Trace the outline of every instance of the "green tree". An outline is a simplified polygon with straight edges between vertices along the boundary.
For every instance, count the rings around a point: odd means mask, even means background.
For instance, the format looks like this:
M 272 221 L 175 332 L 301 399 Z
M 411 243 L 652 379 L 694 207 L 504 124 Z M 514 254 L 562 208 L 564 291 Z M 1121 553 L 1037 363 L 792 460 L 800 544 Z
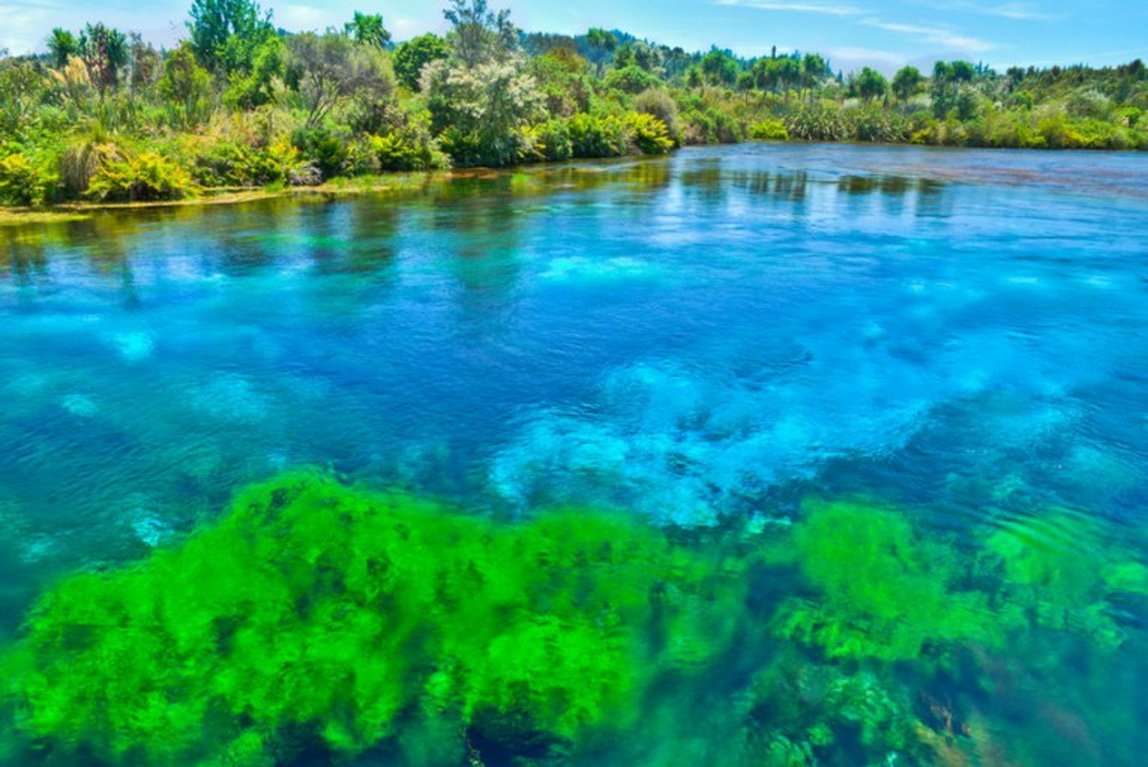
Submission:
M 906 66 L 897 71 L 892 82 L 892 90 L 896 97 L 902 101 L 907 101 L 917 91 L 924 79 L 920 71 L 916 67 Z
M 191 19 L 188 23 L 191 44 L 200 63 L 215 75 L 228 75 L 234 72 L 250 73 L 255 67 L 257 59 L 266 41 L 275 35 L 271 22 L 271 11 L 264 13 L 254 0 L 193 0 L 190 12 Z
M 812 90 L 822 83 L 827 75 L 829 70 L 827 62 L 821 55 L 810 53 L 804 56 L 801 63 L 801 86 L 803 90 Z
M 885 97 L 888 89 L 888 82 L 883 75 L 869 67 L 864 67 L 854 83 L 858 94 L 866 102 Z
M 174 50 L 170 52 L 164 62 L 162 75 L 157 83 L 158 91 L 173 123 L 178 127 L 191 128 L 206 120 L 210 111 L 211 81 L 210 73 L 198 64 L 191 44 L 185 40 Z
M 384 26 L 383 17 L 379 14 L 364 14 L 355 10 L 353 20 L 345 24 L 344 29 L 346 34 L 359 44 L 370 45 L 384 49 L 391 39 L 391 34 Z
M 146 43 L 138 33 L 129 33 L 130 44 L 131 70 L 129 82 L 133 93 L 145 90 L 153 85 L 162 71 L 163 59 L 160 54 L 150 43 Z
M 322 35 L 309 32 L 291 36 L 287 42 L 289 66 L 307 111 L 306 127 L 316 127 L 337 107 L 352 99 L 375 103 L 389 98 L 394 89 L 394 82 L 381 51 L 378 47 L 357 44 L 345 35 L 329 33 Z
M 615 35 L 602 28 L 591 28 L 587 34 L 587 41 L 593 53 L 593 61 L 596 66 L 597 78 L 602 79 L 605 63 L 609 56 L 617 47 L 618 41 Z
M 79 55 L 79 45 L 74 35 L 70 32 L 57 26 L 52 31 L 47 41 L 48 48 L 53 66 L 59 69 L 67 65 L 69 57 Z
M 706 81 L 711 84 L 731 87 L 735 84 L 739 69 L 738 63 L 730 51 L 720 49 L 713 47 L 702 59 L 700 64 L 702 73 Z
M 450 0 L 450 5 L 444 12 L 444 16 L 453 26 L 449 39 L 458 58 L 466 67 L 475 67 L 493 57 L 502 57 L 517 49 L 517 29 L 509 22 L 509 10 L 489 11 L 487 0 Z
M 79 54 L 87 67 L 91 82 L 102 95 L 108 90 L 118 87 L 122 71 L 127 67 L 130 61 L 130 50 L 127 38 L 122 32 L 108 27 L 101 23 L 94 25 L 88 24 L 78 38 Z
M 444 39 L 432 33 L 427 33 L 400 44 L 394 52 L 393 63 L 396 76 L 403 85 L 414 91 L 421 91 L 420 78 L 424 67 L 430 62 L 447 58 L 451 52 L 451 47 Z

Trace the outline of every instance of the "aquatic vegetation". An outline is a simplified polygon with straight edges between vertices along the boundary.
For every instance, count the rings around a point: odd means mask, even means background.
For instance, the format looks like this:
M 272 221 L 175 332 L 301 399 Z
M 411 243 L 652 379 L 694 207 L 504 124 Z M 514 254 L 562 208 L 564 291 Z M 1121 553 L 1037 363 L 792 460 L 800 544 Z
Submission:
M 6 696 L 17 705 L 19 726 L 30 736 L 110 762 L 137 764 L 219 759 L 246 764 L 269 762 L 300 747 L 356 753 L 400 732 L 400 723 L 423 711 L 496 739 L 538 734 L 557 739 L 631 722 L 643 691 L 660 673 L 688 673 L 707 658 L 695 648 L 717 645 L 730 624 L 684 616 L 713 602 L 736 614 L 739 588 L 735 569 L 672 545 L 656 530 L 614 515 L 586 510 L 556 511 L 521 524 L 496 523 L 402 495 L 365 492 L 312 472 L 295 472 L 242 492 L 222 521 L 130 568 L 70 576 L 42 598 L 28 619 L 25 635 L 4 658 Z
M 790 650 L 781 653 L 754 677 L 750 687 L 754 702 L 747 719 L 744 750 L 755 758 L 746 762 L 754 764 L 856 764 L 856 754 L 864 752 L 884 761 L 891 757 L 899 763 L 930 764 L 934 749 L 919 736 L 923 725 L 914 714 L 910 690 L 903 684 L 880 677 L 872 671 L 849 672 L 837 666 L 805 661 Z M 783 754 L 796 761 L 778 761 Z
M 1118 592 L 1148 594 L 1148 568 L 1122 547 L 1106 540 L 1103 524 L 1095 518 L 1066 509 L 1043 509 L 1039 514 L 1001 521 L 985 541 L 985 561 L 981 564 L 1001 579 L 1003 596 L 1035 626 L 1086 634 L 1103 646 L 1116 647 L 1124 641 L 1126 635 L 1115 618 L 1110 600 Z
M 820 646 L 828 658 L 871 658 L 888 661 L 911 660 L 961 642 L 999 643 L 1003 639 L 1001 618 L 991 613 L 986 595 L 959 587 L 964 574 L 958 554 L 950 545 L 918 536 L 906 516 L 869 500 L 837 501 L 807 500 L 803 505 L 804 518 L 793 527 L 791 557 L 813 590 L 808 598 L 794 597 L 781 606 L 772 626 L 778 636 Z

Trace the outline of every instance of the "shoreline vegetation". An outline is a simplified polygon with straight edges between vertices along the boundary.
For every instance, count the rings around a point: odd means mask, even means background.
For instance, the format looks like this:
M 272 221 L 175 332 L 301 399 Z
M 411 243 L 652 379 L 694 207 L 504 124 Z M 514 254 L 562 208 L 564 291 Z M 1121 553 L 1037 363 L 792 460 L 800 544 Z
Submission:
M 186 37 L 169 50 L 159 50 L 138 35 L 91 23 L 78 32 L 55 28 L 42 54 L 0 58 L 0 223 L 74 217 L 103 206 L 188 200 L 215 203 L 266 196 L 296 189 L 347 192 L 330 184 L 367 178 L 366 188 L 397 172 L 507 167 L 575 159 L 665 155 L 677 147 L 758 140 L 909 144 L 956 147 L 1148 150 L 1148 69 L 1140 59 L 1119 67 L 1011 68 L 1003 73 L 966 61 L 939 61 L 929 74 L 906 65 L 890 79 L 870 68 L 844 74 L 818 53 L 779 53 L 748 59 L 718 48 L 692 53 L 601 28 L 576 36 L 522 32 L 484 0 L 450 0 L 444 14 L 452 27 L 444 37 L 428 33 L 395 45 L 381 15 L 358 13 L 339 31 L 289 33 L 274 26 L 272 13 L 251 0 L 192 0 Z

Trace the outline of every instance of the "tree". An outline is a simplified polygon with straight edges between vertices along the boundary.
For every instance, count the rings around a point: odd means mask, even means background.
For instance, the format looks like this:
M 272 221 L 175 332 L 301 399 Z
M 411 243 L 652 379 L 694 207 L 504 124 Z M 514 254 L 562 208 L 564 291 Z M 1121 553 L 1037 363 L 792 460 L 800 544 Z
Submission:
M 345 35 L 330 33 L 322 35 L 308 32 L 290 36 L 287 43 L 290 71 L 307 110 L 306 127 L 315 127 L 338 106 L 353 98 L 358 98 L 366 102 L 376 102 L 388 98 L 394 91 L 394 82 L 385 64 L 384 55 L 378 47 L 358 44 Z
M 70 32 L 57 26 L 52 31 L 47 43 L 53 66 L 59 70 L 67 65 L 69 57 L 79 55 L 79 45 L 74 35 Z
M 450 0 L 450 7 L 444 11 L 444 16 L 454 27 L 449 37 L 457 57 L 466 67 L 475 67 L 491 58 L 502 58 L 517 50 L 517 29 L 509 22 L 509 10 L 489 11 L 487 0 Z
M 254 0 L 193 0 L 190 12 L 191 20 L 187 23 L 192 47 L 200 63 L 214 74 L 226 76 L 234 72 L 248 73 L 254 68 L 260 49 L 275 33 L 271 23 L 271 11 L 264 13 Z
M 603 75 L 605 63 L 610 54 L 617 48 L 618 41 L 615 35 L 601 28 L 591 28 L 587 34 L 587 41 L 593 53 L 593 60 L 596 66 L 596 73 L 599 80 Z
M 139 33 L 129 33 L 131 62 L 130 85 L 133 93 L 146 89 L 155 83 L 158 76 L 162 70 L 163 60 L 159 52 L 149 43 L 145 43 Z
M 157 84 L 159 94 L 167 107 L 172 120 L 178 127 L 191 128 L 206 120 L 210 109 L 211 79 L 210 73 L 198 64 L 191 44 L 185 40 L 180 46 L 168 54 L 163 67 L 164 71 Z
M 810 53 L 805 55 L 801 64 L 801 87 L 805 90 L 811 90 L 818 86 L 825 78 L 829 70 L 828 64 L 824 58 L 817 54 Z
M 391 33 L 385 29 L 382 14 L 366 14 L 356 11 L 352 21 L 346 23 L 344 27 L 346 34 L 359 44 L 375 46 L 384 49 L 391 39 Z
M 892 82 L 892 90 L 895 96 L 902 101 L 908 101 L 918 89 L 923 81 L 923 76 L 917 68 L 910 66 L 906 66 L 897 71 Z
M 864 67 L 855 80 L 855 85 L 858 94 L 863 100 L 868 101 L 884 97 L 888 89 L 888 82 L 883 75 L 869 67 Z
M 542 116 L 543 97 L 529 72 L 527 60 L 517 49 L 517 32 L 511 23 L 508 11 L 490 12 L 485 0 L 452 0 L 452 6 L 443 14 L 455 26 L 449 36 L 454 51 L 449 58 L 428 64 L 423 75 L 433 127 L 442 136 L 444 146 L 460 164 L 505 165 L 515 160 L 522 141 L 521 129 Z
M 733 86 L 736 81 L 739 69 L 738 64 L 730 51 L 721 50 L 714 46 L 701 60 L 701 71 L 706 81 L 714 85 Z
M 102 96 L 106 90 L 116 88 L 120 81 L 120 74 L 127 66 L 130 60 L 130 51 L 127 39 L 123 32 L 107 27 L 100 22 L 95 25 L 88 24 L 78 39 L 79 54 L 88 68 L 90 80 Z
M 420 78 L 423 68 L 430 62 L 447 58 L 451 52 L 451 48 L 444 39 L 432 33 L 427 33 L 400 44 L 394 52 L 393 63 L 396 76 L 403 85 L 416 92 L 421 90 Z

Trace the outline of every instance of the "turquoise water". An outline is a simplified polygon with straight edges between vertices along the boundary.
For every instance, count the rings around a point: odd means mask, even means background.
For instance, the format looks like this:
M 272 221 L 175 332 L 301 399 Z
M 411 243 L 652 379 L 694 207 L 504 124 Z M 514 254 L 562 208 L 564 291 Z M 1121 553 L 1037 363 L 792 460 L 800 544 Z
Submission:
M 400 194 L 270 201 L 230 206 L 103 213 L 86 222 L 0 229 L 0 627 L 11 635 L 34 597 L 65 572 L 135 560 L 214 519 L 236 488 L 296 466 L 320 465 L 346 479 L 438 497 L 501 519 L 520 519 L 543 505 L 579 504 L 618 507 L 657 525 L 691 530 L 784 527 L 802 519 L 802 498 L 864 495 L 912 512 L 921 532 L 972 550 L 992 532 L 1031 522 L 1035 545 L 1132 568 L 1144 565 L 1148 447 L 1148 157 L 1122 154 L 944 151 L 908 148 L 745 146 L 684 151 L 669 160 L 568 166 L 440 181 Z M 1114 640 L 1097 644 L 1033 618 L 1033 631 L 980 658 L 977 676 L 932 673 L 927 686 L 903 666 L 864 672 L 904 682 L 915 719 L 936 736 L 936 764 L 1135 764 L 1148 745 L 1144 622 L 1148 619 L 1148 581 L 1117 578 L 1096 603 Z M 723 743 L 675 731 L 690 762 L 659 756 L 665 764 L 722 764 Z

